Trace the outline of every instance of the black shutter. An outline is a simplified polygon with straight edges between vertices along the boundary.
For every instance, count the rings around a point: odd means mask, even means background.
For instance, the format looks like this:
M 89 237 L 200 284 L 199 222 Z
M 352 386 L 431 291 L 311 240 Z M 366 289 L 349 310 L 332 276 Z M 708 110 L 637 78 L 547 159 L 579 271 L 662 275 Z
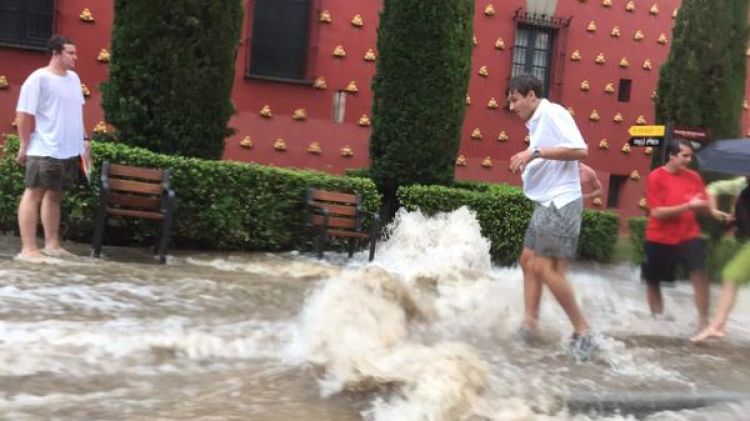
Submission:
M 257 0 L 255 3 L 249 75 L 301 80 L 305 78 L 305 67 L 306 61 L 310 13 L 310 0 Z
M 0 5 L 0 45 L 37 49 L 44 49 L 53 32 L 53 20 L 54 0 L 1 0 Z

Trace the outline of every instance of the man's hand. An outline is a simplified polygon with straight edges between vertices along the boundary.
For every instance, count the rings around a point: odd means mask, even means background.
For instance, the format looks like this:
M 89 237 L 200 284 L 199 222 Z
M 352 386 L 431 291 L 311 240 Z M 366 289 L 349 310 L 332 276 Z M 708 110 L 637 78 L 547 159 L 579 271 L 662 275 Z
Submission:
M 726 224 L 733 222 L 733 215 L 730 214 L 719 210 L 717 209 L 713 209 L 715 210 L 711 210 L 711 215 L 717 220 Z
M 524 170 L 525 166 L 532 158 L 532 151 L 527 149 L 512 156 L 510 160 L 510 165 L 509 169 L 514 173 Z
M 26 162 L 27 157 L 26 152 L 26 148 L 20 147 L 15 160 L 20 165 L 24 166 Z
M 687 202 L 687 205 L 689 210 L 698 211 L 706 210 L 708 207 L 708 201 L 698 196 L 695 196 Z

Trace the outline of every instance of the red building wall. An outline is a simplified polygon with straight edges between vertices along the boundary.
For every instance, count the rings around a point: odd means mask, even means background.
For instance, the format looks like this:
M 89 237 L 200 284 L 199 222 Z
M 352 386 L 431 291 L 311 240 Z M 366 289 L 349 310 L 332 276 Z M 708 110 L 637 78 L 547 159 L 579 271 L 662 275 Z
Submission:
M 341 174 L 345 169 L 369 166 L 368 144 L 371 128 L 358 123 L 362 115 L 370 116 L 371 93 L 370 85 L 376 64 L 363 58 L 368 49 L 376 50 L 376 32 L 381 1 L 359 2 L 347 0 L 314 0 L 310 31 L 310 48 L 307 68 L 309 79 L 324 77 L 327 89 L 316 89 L 312 85 L 265 81 L 245 77 L 251 40 L 254 0 L 248 0 L 236 64 L 235 84 L 232 96 L 237 112 L 230 122 L 237 134 L 226 140 L 225 159 L 316 169 Z M 642 214 L 637 204 L 643 195 L 643 184 L 650 160 L 643 149 L 633 148 L 628 155 L 620 150 L 628 139 L 627 130 L 641 114 L 650 125 L 654 122 L 652 94 L 656 87 L 659 66 L 666 60 L 670 46 L 674 12 L 681 0 L 635 0 L 635 10 L 627 11 L 625 0 L 612 0 L 612 7 L 605 6 L 603 0 L 560 0 L 554 17 L 571 18 L 569 26 L 561 31 L 554 56 L 556 62 L 551 99 L 573 109 L 576 120 L 590 148 L 588 162 L 598 173 L 605 188 L 604 204 L 611 175 L 629 175 L 636 170 L 643 178 L 626 182 L 620 194 L 619 209 L 624 216 Z M 520 184 L 520 176 L 508 173 L 508 159 L 512 154 L 525 148 L 526 129 L 516 116 L 499 108 L 487 108 L 488 101 L 493 97 L 502 107 L 505 86 L 509 78 L 516 25 L 513 19 L 515 11 L 526 6 L 526 0 L 477 0 L 474 25 L 477 42 L 473 52 L 473 68 L 468 93 L 471 99 L 463 126 L 460 152 L 466 163 L 456 167 L 456 178 Z M 107 65 L 96 60 L 99 50 L 109 47 L 114 1 L 57 0 L 55 31 L 74 38 L 79 52 L 78 73 L 91 92 L 85 111 L 85 123 L 89 132 L 103 118 L 98 85 L 107 78 Z M 47 63 L 47 54 L 0 47 L 0 75 L 7 76 L 10 86 L 0 91 L 0 129 L 10 133 L 19 86 L 32 70 Z M 357 84 L 358 94 L 347 94 L 345 122 L 332 122 L 334 92 L 344 90 L 352 80 Z M 616 93 L 604 93 L 604 85 L 611 83 L 617 88 L 620 78 L 632 80 L 631 102 L 618 102 Z M 96 20 L 86 24 L 78 16 L 88 6 Z M 292 120 L 293 111 L 302 108 L 308 113 L 305 120 Z M 339 45 L 345 49 L 347 57 L 335 58 L 332 51 Z M 320 145 L 321 154 L 308 153 L 308 148 L 314 141 Z M 284 139 L 286 151 L 277 151 L 273 146 L 278 139 Z M 318 17 L 323 10 L 329 11 L 331 22 L 321 22 Z M 265 119 L 259 112 L 267 104 L 273 116 Z M 350 22 L 355 15 L 362 16 L 363 24 L 360 28 Z M 596 64 L 594 60 L 600 52 L 606 57 L 606 64 Z M 503 51 L 494 47 L 498 37 L 507 45 Z M 614 25 L 619 27 L 621 35 L 613 38 L 610 33 Z M 637 30 L 643 31 L 644 39 L 637 41 L 632 38 Z M 482 133 L 482 139 L 472 139 L 471 134 L 476 128 Z M 583 80 L 589 80 L 590 91 L 583 91 L 580 87 Z M 250 137 L 252 148 L 242 147 L 240 141 Z M 570 60 L 574 50 L 580 51 L 581 61 Z M 644 71 L 641 66 L 649 58 L 653 69 Z M 488 68 L 487 78 L 478 74 L 481 65 Z M 502 130 L 509 136 L 507 141 L 496 140 Z M 610 149 L 598 148 L 602 138 L 607 140 Z M 595 109 L 601 118 L 594 122 L 589 116 Z M 667 37 L 666 45 L 656 42 L 661 33 Z M 612 120 L 618 111 L 624 117 L 621 123 Z M 488 5 L 495 7 L 494 15 L 484 14 Z M 630 63 L 626 69 L 618 65 L 623 57 Z M 344 147 L 351 149 L 352 156 L 341 156 Z M 595 31 L 587 30 L 591 21 L 597 26 Z M 748 119 L 745 115 L 743 128 L 748 129 Z M 657 14 L 649 11 L 656 4 Z

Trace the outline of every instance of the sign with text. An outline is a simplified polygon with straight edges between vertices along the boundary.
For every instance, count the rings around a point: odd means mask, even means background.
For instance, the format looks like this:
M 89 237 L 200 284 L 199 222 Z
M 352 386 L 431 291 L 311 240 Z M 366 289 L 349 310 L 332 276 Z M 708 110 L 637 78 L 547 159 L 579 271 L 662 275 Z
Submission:
M 628 134 L 632 137 L 664 137 L 666 132 L 666 127 L 663 125 L 638 125 L 636 126 L 631 126 L 628 130 Z
M 710 139 L 708 130 L 703 128 L 691 127 L 680 126 L 676 126 L 672 131 L 674 138 L 680 138 L 702 143 L 706 142 Z
M 629 141 L 629 145 L 636 147 L 661 147 L 664 137 L 631 137 Z

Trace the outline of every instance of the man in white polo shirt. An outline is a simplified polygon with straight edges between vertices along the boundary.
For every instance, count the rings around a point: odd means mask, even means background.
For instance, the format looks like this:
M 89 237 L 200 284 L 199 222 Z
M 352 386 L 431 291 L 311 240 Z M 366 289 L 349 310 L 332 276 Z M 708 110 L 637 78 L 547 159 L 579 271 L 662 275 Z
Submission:
M 522 329 L 533 333 L 536 329 L 543 281 L 546 284 L 571 321 L 574 331 L 570 345 L 579 359 L 586 359 L 592 347 L 588 324 L 579 310 L 574 293 L 565 276 L 566 261 L 575 257 L 583 207 L 578 161 L 587 156 L 587 146 L 573 119 L 566 109 L 543 98 L 543 89 L 541 81 L 532 75 L 524 74 L 512 78 L 507 88 L 509 108 L 525 122 L 530 134 L 529 148 L 510 157 L 510 169 L 514 172 L 522 172 L 523 189 L 526 196 L 534 202 L 534 211 L 525 236 L 521 262 L 524 273 L 525 314 Z
M 76 48 L 68 38 L 55 35 L 47 42 L 51 57 L 48 65 L 33 72 L 22 85 L 17 108 L 17 124 L 20 146 L 16 159 L 18 163 L 25 166 L 25 189 L 19 205 L 18 219 L 22 248 L 16 259 L 27 261 L 44 261 L 45 255 L 57 257 L 73 256 L 70 252 L 62 248 L 59 237 L 60 207 L 64 191 L 73 188 L 78 172 L 79 156 L 84 150 L 84 133 L 82 111 L 84 100 L 78 75 L 73 70 L 77 61 Z M 40 215 L 45 237 L 45 247 L 41 251 L 36 244 L 36 230 Z

